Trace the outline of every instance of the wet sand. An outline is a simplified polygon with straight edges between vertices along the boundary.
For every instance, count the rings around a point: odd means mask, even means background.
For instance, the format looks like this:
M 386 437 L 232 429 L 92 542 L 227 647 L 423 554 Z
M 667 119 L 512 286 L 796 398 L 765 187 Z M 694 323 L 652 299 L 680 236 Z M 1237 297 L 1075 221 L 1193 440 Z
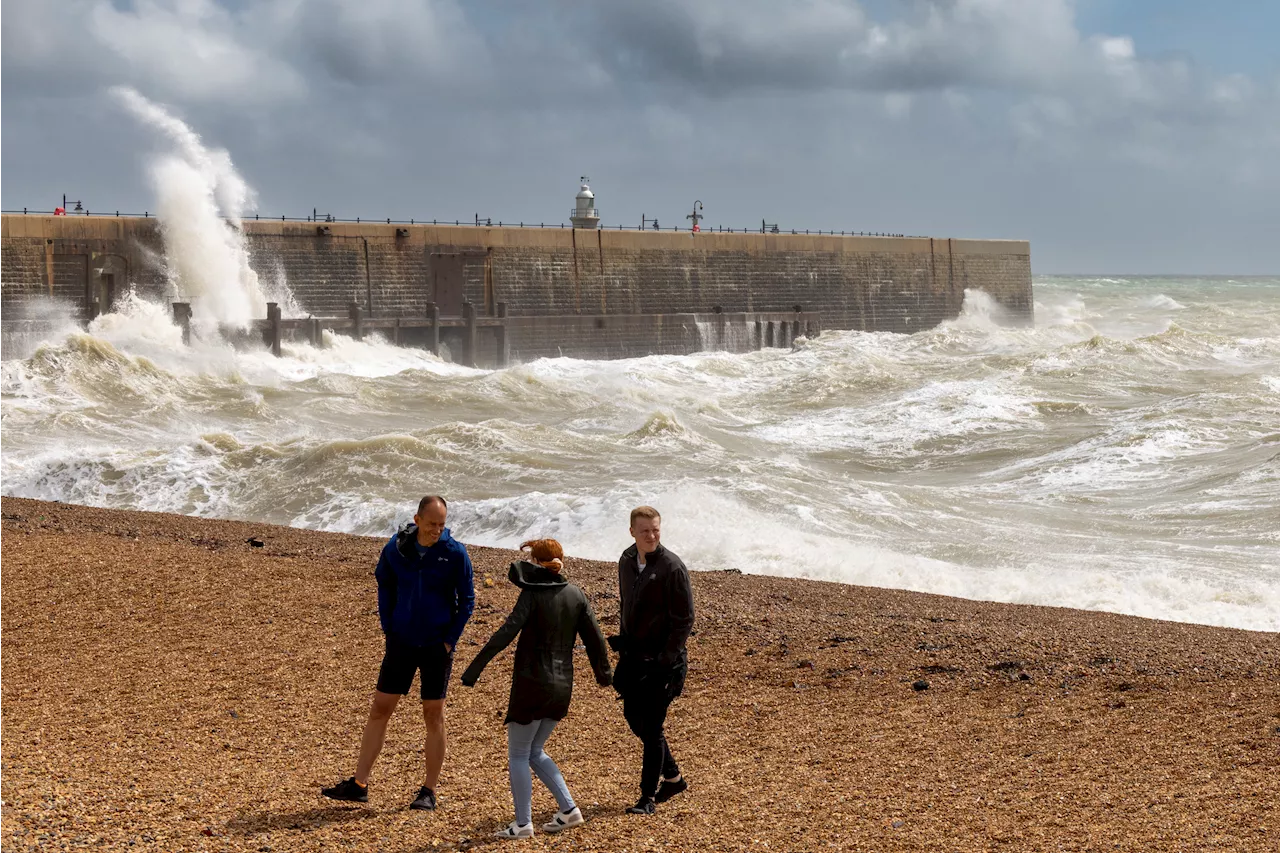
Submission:
M 540 834 L 530 842 L 499 842 L 490 835 L 511 819 L 502 726 L 512 652 L 497 658 L 473 690 L 455 678 L 511 608 L 516 590 L 504 580 L 512 552 L 474 547 L 478 607 L 460 645 L 448 713 L 449 750 L 435 814 L 406 809 L 420 783 L 422 729 L 415 694 L 396 713 L 364 807 L 322 800 L 318 788 L 351 774 L 381 651 L 372 568 L 383 539 L 3 498 L 2 556 L 3 850 L 64 848 L 252 851 L 517 849 L 630 850 L 1274 850 L 1280 847 L 1280 636 L 1063 609 L 983 603 L 929 595 L 724 572 L 693 574 L 698 616 L 685 695 L 674 704 L 667 732 L 692 788 L 647 819 L 622 813 L 637 795 L 640 746 L 627 730 L 613 693 L 596 688 L 580 653 L 574 705 L 548 745 L 589 821 L 561 837 Z M 612 564 L 570 559 L 565 572 L 588 592 L 607 632 L 617 629 L 616 569 Z M 535 782 L 535 822 L 542 823 L 555 805 Z

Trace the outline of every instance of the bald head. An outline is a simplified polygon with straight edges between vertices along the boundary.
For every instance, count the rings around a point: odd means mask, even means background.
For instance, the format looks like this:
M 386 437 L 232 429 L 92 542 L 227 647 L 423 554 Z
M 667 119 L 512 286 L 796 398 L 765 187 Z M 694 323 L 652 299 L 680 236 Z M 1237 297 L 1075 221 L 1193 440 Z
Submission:
M 445 528 L 447 513 L 447 502 L 440 496 L 431 495 L 425 497 L 420 501 L 418 512 L 414 517 L 414 521 L 417 526 L 417 542 L 424 547 L 429 547 L 438 541 Z
M 420 514 L 429 506 L 435 504 L 439 505 L 447 510 L 447 502 L 442 496 L 436 495 L 428 495 L 421 498 L 418 507 L 418 513 Z

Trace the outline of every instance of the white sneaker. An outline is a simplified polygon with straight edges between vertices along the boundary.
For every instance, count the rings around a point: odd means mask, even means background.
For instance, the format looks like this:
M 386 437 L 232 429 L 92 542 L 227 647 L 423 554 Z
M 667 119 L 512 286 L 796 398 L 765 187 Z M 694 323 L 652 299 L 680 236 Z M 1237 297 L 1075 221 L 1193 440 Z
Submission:
M 518 839 L 531 838 L 535 835 L 532 822 L 522 826 L 513 821 L 505 828 L 495 833 L 495 837 L 502 839 Z
M 580 825 L 586 821 L 579 808 L 575 806 L 570 812 L 560 812 L 554 815 L 551 821 L 543 825 L 543 831 L 550 833 L 555 833 L 576 826 Z

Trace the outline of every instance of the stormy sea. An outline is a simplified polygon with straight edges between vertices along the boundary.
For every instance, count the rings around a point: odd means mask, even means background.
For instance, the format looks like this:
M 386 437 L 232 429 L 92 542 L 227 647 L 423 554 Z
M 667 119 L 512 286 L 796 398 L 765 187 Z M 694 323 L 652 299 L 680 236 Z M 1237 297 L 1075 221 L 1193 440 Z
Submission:
M 84 330 L 53 304 L 45 331 L 28 341 L 6 341 L 2 388 L 0 472 L 3 494 L 94 505 L 240 519 L 382 536 L 407 520 L 422 493 L 450 498 L 450 527 L 467 543 L 510 547 L 531 536 L 556 536 L 571 555 L 611 560 L 628 544 L 627 512 L 642 502 L 662 510 L 664 542 L 696 570 L 735 569 L 990 600 L 1084 608 L 1259 630 L 1280 631 L 1280 278 L 1035 276 L 1033 326 L 1011 324 L 980 290 L 969 291 L 959 318 L 915 335 L 831 330 L 789 348 L 602 361 L 550 358 L 492 371 L 461 367 L 417 350 L 331 335 L 323 348 L 287 342 L 283 358 L 234 346 L 207 329 L 186 347 L 166 305 L 131 295 Z M 168 259 L 186 299 L 204 302 L 198 316 L 238 311 L 288 282 L 258 280 L 229 229 L 224 187 L 241 188 L 227 158 L 211 157 L 175 121 L 135 103 L 130 109 L 173 145 L 151 174 L 163 215 L 178 223 Z M 192 270 L 223 270 L 217 281 L 182 280 L 183 258 Z

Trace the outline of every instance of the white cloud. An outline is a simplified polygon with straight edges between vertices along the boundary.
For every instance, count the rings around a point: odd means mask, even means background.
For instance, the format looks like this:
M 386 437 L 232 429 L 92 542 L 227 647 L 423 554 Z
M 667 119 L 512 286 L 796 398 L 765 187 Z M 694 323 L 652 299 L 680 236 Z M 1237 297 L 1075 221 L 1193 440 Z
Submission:
M 594 50 L 619 78 L 645 78 L 658 88 L 715 99 L 743 93 L 789 92 L 788 97 L 820 96 L 833 90 L 882 93 L 885 117 L 899 121 L 920 110 L 921 97 L 936 94 L 955 112 L 971 98 L 1004 99 L 1008 130 L 1024 152 L 1058 157 L 1103 145 L 1105 158 L 1120 156 L 1152 168 L 1184 168 L 1188 160 L 1203 157 L 1205 128 L 1234 126 L 1240 133 L 1215 139 L 1220 161 L 1230 160 L 1229 148 L 1250 147 L 1249 138 L 1274 129 L 1280 100 L 1241 75 L 1219 77 L 1180 58 L 1148 58 L 1130 35 L 1082 34 L 1077 27 L 1072 0 L 923 0 L 899 6 L 900 16 L 875 22 L 857 0 L 798 0 L 786 3 L 734 0 L 659 0 L 640 3 L 617 2 L 599 7 Z
M 1132 60 L 1136 57 L 1133 40 L 1128 37 L 1104 37 L 1098 40 L 1100 51 L 1105 59 L 1115 62 L 1122 62 Z
M 783 4 L 766 0 L 703 0 L 697 3 L 662 0 L 656 3 L 613 3 L 600 7 L 599 48 L 621 68 L 640 68 L 655 76 L 718 89 L 830 87 L 869 90 L 933 89 L 958 84 L 1024 88 L 1038 80 L 1053 79 L 1070 66 L 1080 45 L 1069 3 L 1059 0 L 956 0 L 914 4 L 915 14 L 884 22 L 873 21 L 857 1 L 795 0 Z
M 303 94 L 305 82 L 293 67 L 270 54 L 269 45 L 252 45 L 241 20 L 211 0 L 137 0 L 131 10 L 119 10 L 108 2 L 97 2 L 91 10 L 92 34 L 105 47 L 119 56 L 130 67 L 132 79 L 150 82 L 151 86 L 185 99 L 196 100 L 268 101 Z
M 5 2 L 4 43 L 6 73 L 17 73 L 36 88 L 51 88 L 45 77 L 72 77 L 69 89 L 99 81 L 134 85 L 161 96 L 194 103 L 263 104 L 306 98 L 309 77 L 358 86 L 391 81 L 412 87 L 448 78 L 456 81 L 490 64 L 485 44 L 471 29 L 459 7 L 451 0 L 263 0 L 234 10 L 213 0 L 135 0 L 121 7 L 107 0 L 61 0 L 57 2 Z

